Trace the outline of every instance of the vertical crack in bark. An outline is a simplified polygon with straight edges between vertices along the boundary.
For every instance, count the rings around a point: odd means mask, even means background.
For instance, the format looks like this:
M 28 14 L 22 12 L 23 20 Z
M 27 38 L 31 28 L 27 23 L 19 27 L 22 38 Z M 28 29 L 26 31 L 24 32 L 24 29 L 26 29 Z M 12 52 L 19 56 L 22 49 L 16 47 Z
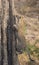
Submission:
M 1 23 L 1 65 L 3 65 L 4 55 L 4 50 L 3 39 L 3 27 L 2 23 L 3 25 L 4 13 L 4 5 L 3 0 L 1 0 L 2 12 Z
M 12 19 L 12 10 L 11 1 L 9 0 L 9 19 L 7 25 L 7 47 L 8 59 L 8 65 L 12 65 L 12 41 L 13 37 L 12 26 L 13 26 Z
M 12 26 L 9 24 L 12 22 L 8 21 L 7 28 L 7 46 L 8 58 L 8 65 L 12 65 Z
M 1 26 L 1 65 L 3 65 L 4 54 L 4 50 L 3 41 L 3 30 Z

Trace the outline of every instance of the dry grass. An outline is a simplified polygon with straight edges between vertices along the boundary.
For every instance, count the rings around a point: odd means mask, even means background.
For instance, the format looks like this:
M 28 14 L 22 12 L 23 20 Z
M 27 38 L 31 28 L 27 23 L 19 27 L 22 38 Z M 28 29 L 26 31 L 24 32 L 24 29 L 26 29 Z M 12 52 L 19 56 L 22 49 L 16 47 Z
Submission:
M 19 34 L 21 34 L 22 36 L 25 36 L 26 41 L 31 45 L 34 45 L 35 44 L 36 47 L 39 48 L 39 20 L 35 18 L 29 18 L 29 17 L 24 18 L 23 16 L 22 18 L 20 19 L 20 24 L 19 24 Z M 31 62 L 31 61 L 30 62 L 28 56 L 23 53 L 24 54 L 18 55 L 19 61 L 20 62 L 20 65 L 39 65 L 39 63 L 36 63 L 36 62 Z M 34 60 L 38 62 L 39 61 L 39 59 L 37 59 L 36 54 L 30 56 L 32 57 Z M 38 40 L 38 41 L 37 40 Z M 36 44 L 35 43 L 36 43 Z
M 29 60 L 27 55 L 23 54 L 19 55 L 18 56 L 20 64 L 21 65 L 26 65 L 26 64 Z

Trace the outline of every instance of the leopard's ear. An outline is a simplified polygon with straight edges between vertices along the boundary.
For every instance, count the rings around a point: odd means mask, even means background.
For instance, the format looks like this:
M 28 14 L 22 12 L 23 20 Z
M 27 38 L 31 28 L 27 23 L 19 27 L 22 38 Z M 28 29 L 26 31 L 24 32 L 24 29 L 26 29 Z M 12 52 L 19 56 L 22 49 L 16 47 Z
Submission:
M 21 16 L 17 15 L 15 15 L 15 16 L 18 21 L 19 24 L 19 20 L 21 19 Z
M 16 16 L 19 20 L 21 17 L 22 16 L 16 15 Z

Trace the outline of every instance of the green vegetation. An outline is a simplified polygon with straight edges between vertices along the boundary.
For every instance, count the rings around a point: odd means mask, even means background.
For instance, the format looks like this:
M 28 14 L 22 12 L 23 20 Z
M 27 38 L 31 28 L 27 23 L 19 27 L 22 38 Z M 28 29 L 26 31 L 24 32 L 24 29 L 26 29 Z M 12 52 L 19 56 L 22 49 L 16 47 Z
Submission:
M 33 45 L 27 44 L 27 47 L 30 53 L 30 55 L 32 55 L 38 58 L 39 60 L 39 48 L 37 48 L 37 47 Z M 25 52 L 27 51 L 25 50 L 24 50 Z

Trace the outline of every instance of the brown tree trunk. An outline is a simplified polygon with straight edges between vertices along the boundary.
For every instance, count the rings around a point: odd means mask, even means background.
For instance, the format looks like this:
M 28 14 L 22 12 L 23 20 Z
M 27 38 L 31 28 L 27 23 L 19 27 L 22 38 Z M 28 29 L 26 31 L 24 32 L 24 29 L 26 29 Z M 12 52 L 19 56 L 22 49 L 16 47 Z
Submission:
M 9 23 L 11 27 L 11 38 L 12 42 L 11 40 L 12 44 L 11 42 L 12 46 L 12 65 L 19 65 L 18 59 L 16 53 L 16 47 L 15 49 L 16 44 L 15 35 L 16 31 L 14 30 L 13 25 L 16 24 L 16 19 L 13 13 L 14 13 L 14 6 L 13 8 L 13 12 L 12 9 L 12 1 L 10 0 L 9 1 L 9 21 L 10 19 Z M 14 0 L 13 1 L 13 3 L 14 3 Z M 12 14 L 13 14 L 13 15 L 12 16 Z M 13 4 L 13 5 L 14 5 L 14 4 Z
M 11 0 L 7 1 L 8 0 L 1 0 L 2 2 L 2 15 L 0 27 L 0 65 L 19 65 L 18 58 L 17 54 L 16 56 L 16 51 L 15 44 L 16 46 L 15 35 L 15 31 L 13 30 L 13 26 L 16 22 L 15 17 L 16 16 L 12 15 L 12 5 Z M 9 7 L 9 11 L 8 9 Z M 7 7 L 7 5 L 8 5 L 8 6 Z M 7 22 L 7 20 L 8 20 L 8 21 Z
M 7 0 L 5 1 L 6 0 L 1 0 L 1 5 L 2 3 L 1 7 L 2 5 L 2 11 L 1 24 L 1 63 L 0 61 L 1 65 L 8 65 L 7 56 L 7 41 L 6 34 L 7 22 L 7 12 L 6 14 L 7 10 Z

